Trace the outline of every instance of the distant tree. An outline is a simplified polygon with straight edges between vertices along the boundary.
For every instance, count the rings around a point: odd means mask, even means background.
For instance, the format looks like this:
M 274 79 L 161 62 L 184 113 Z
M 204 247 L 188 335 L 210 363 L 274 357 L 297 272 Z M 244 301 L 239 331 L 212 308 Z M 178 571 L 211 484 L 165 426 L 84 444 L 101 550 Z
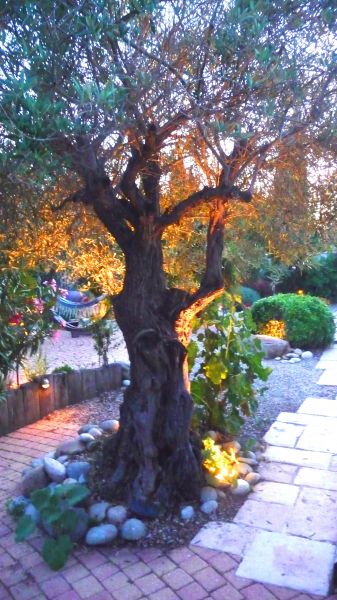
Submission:
M 4 0 L 0 10 L 1 36 L 0 94 L 1 98 L 1 164 L 12 180 L 34 188 L 35 194 L 44 193 L 46 186 L 67 181 L 68 196 L 55 208 L 54 219 L 60 219 L 61 208 L 71 203 L 89 205 L 115 240 L 125 257 L 125 275 L 122 290 L 112 297 L 116 319 L 124 335 L 131 362 L 131 381 L 121 411 L 121 428 L 110 450 L 111 489 L 127 496 L 130 503 L 156 501 L 165 505 L 178 496 L 186 498 L 196 495 L 201 481 L 200 457 L 189 436 L 192 403 L 188 388 L 185 356 L 192 318 L 223 291 L 222 262 L 224 227 L 229 208 L 237 202 L 250 202 L 260 171 L 265 170 L 290 140 L 304 133 L 331 146 L 336 142 L 336 42 L 337 5 L 327 0 L 231 0 L 226 3 L 216 0 L 42 0 L 38 2 Z M 169 239 L 171 227 L 179 227 L 183 219 L 201 206 L 208 208 L 204 271 L 197 287 L 187 290 L 167 285 L 164 268 L 163 239 Z M 205 149 L 202 159 L 216 165 L 213 182 L 195 174 L 196 188 L 181 189 L 172 203 L 167 202 L 168 179 L 173 171 L 172 149 L 182 147 L 186 153 L 185 168 L 196 174 L 201 168 L 193 149 Z

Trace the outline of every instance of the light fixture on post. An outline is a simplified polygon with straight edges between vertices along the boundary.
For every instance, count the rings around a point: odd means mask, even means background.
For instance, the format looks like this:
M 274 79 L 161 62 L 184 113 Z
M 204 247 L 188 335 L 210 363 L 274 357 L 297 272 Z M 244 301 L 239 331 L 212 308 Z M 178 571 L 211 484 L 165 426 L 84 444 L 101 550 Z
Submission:
M 41 388 L 46 389 L 48 389 L 50 387 L 50 383 L 48 378 L 46 377 L 41 379 L 40 384 Z

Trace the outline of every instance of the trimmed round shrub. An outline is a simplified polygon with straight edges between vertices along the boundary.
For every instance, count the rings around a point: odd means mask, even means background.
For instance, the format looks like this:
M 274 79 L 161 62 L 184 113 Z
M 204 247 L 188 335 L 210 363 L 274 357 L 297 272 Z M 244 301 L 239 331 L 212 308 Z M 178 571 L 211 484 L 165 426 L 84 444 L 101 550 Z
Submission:
M 261 295 L 255 290 L 249 287 L 243 286 L 241 286 L 240 291 L 240 292 L 242 299 L 242 303 L 246 306 L 250 306 L 260 299 Z
M 316 297 L 312 296 L 302 296 L 290 293 L 288 294 L 279 294 L 261 299 L 254 304 L 251 309 L 252 316 L 257 328 L 257 332 L 261 333 L 269 321 L 274 320 L 283 321 L 285 325 L 286 338 L 293 347 L 299 347 L 303 349 L 314 348 L 323 348 L 331 344 L 334 338 L 335 326 L 332 314 L 329 308 L 323 301 Z

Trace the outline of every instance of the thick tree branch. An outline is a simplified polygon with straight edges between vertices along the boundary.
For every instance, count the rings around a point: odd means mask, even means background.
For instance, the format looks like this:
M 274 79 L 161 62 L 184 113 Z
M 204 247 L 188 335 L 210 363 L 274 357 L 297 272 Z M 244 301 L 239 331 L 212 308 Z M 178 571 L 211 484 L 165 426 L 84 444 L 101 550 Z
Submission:
M 237 199 L 246 202 L 251 202 L 252 196 L 250 192 L 240 190 L 237 186 L 220 186 L 212 188 L 205 186 L 203 189 L 190 195 L 190 196 L 180 202 L 172 209 L 162 214 L 157 220 L 157 226 L 163 229 L 170 225 L 178 223 L 180 219 L 187 211 L 200 205 L 214 200 L 218 198 L 224 200 Z

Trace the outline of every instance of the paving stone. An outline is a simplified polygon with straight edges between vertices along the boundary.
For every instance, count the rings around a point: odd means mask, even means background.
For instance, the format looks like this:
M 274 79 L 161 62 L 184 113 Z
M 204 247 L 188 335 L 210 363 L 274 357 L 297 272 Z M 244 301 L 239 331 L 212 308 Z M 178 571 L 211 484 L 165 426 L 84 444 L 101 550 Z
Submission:
M 292 483 L 297 472 L 299 468 L 297 465 L 293 465 L 269 462 L 261 462 L 259 465 L 259 473 L 263 479 L 270 481 L 278 482 L 283 483 Z
M 256 484 L 250 497 L 251 500 L 258 501 L 268 502 L 293 506 L 295 503 L 300 489 L 295 485 L 269 481 L 265 481 Z
M 239 510 L 234 518 L 234 522 L 254 527 L 256 535 L 259 530 L 255 528 L 264 529 L 271 531 L 282 531 L 291 515 L 292 507 L 280 504 L 251 500 L 253 499 L 248 499 Z M 247 550 L 247 546 L 244 551 L 244 554 Z
M 235 555 L 243 556 L 246 547 L 252 540 L 256 532 L 256 528 L 248 527 L 235 523 L 231 523 L 217 522 L 213 521 L 205 525 L 198 533 L 191 542 L 192 545 L 199 546 L 216 550 L 223 552 L 228 552 Z
M 259 583 L 254 583 L 254 584 L 245 589 L 245 600 L 275 600 L 275 597 L 269 589 Z
M 185 586 L 193 582 L 193 580 L 190 575 L 180 568 L 177 568 L 163 575 L 163 579 L 170 587 L 176 591 Z
M 299 449 L 287 448 L 283 447 L 269 446 L 264 455 L 266 460 L 273 462 L 278 462 L 288 464 L 292 464 L 300 466 L 306 466 L 316 468 L 328 469 L 330 460 L 329 453 L 307 451 Z
M 288 521 L 287 530 L 290 534 L 298 535 L 315 540 L 337 542 L 337 520 L 336 516 L 337 500 L 337 491 L 321 490 L 305 487 L 301 491 L 297 502 Z
M 279 446 L 291 447 L 295 447 L 297 441 L 299 437 L 303 432 L 304 426 L 286 423 L 281 423 L 276 421 L 273 424 L 265 435 L 264 440 L 269 444 Z
M 318 398 L 307 398 L 302 404 L 299 408 L 297 412 L 301 414 L 304 413 L 313 415 L 333 417 L 337 417 L 337 400 Z M 337 371 L 335 374 L 335 383 L 330 383 L 326 385 L 337 385 Z M 325 375 L 323 373 L 322 377 Z
M 315 369 L 320 370 L 324 370 L 334 368 L 336 369 L 337 367 L 337 360 L 333 359 L 334 360 L 328 360 L 324 358 L 323 358 L 316 364 Z
M 329 465 L 329 471 L 337 471 L 337 456 L 332 456 Z
M 152 593 L 155 592 L 164 587 L 164 584 L 162 580 L 158 578 L 155 574 L 150 574 L 138 579 L 136 583 L 145 596 L 147 596 Z
M 179 600 L 179 596 L 174 592 L 168 588 L 166 587 L 154 593 L 149 596 L 149 600 Z
M 218 573 L 211 567 L 207 567 L 194 575 L 195 579 L 199 582 L 206 591 L 211 592 L 217 589 L 225 584 L 226 582 L 222 576 Z
M 312 594 L 328 595 L 330 580 L 334 563 L 335 551 L 334 545 L 327 543 L 304 539 L 296 536 L 273 532 L 262 531 L 257 534 L 246 554 L 237 571 L 240 576 L 253 578 L 258 581 L 295 589 Z
M 126 584 L 126 585 L 118 589 L 119 590 L 115 593 L 119 600 L 137 600 L 142 597 L 142 593 L 136 585 L 132 584 Z
M 322 360 L 331 361 L 337 361 L 337 349 L 333 347 L 332 347 L 325 350 L 324 351 L 321 357 Z
M 294 484 L 297 485 L 310 487 L 328 490 L 333 490 L 337 491 L 337 473 L 335 472 L 327 471 L 319 469 L 313 469 L 304 467 L 300 468 L 294 480 Z
M 180 564 L 181 568 L 187 573 L 191 575 L 197 571 L 202 569 L 203 568 L 207 567 L 207 562 L 202 559 L 199 556 L 195 555 L 192 557 L 184 561 Z M 216 559 L 218 557 L 212 557 L 210 560 Z
M 307 426 L 304 432 L 298 441 L 296 446 L 297 448 L 315 451 L 320 451 L 332 453 L 337 453 L 337 443 L 336 428 L 326 427 L 325 428 L 317 426 Z
M 282 412 L 277 416 L 277 421 L 285 422 L 290 423 L 301 425 L 309 425 L 326 427 L 327 426 L 332 428 L 337 426 L 337 417 L 322 416 L 303 413 L 294 413 Z
M 159 556 L 159 557 L 148 563 L 148 564 L 152 571 L 156 573 L 159 577 L 170 571 L 176 568 L 176 564 L 167 557 L 165 556 Z M 198 558 L 200 557 L 191 556 L 190 558 L 183 562 L 187 562 L 189 560 L 193 560 L 194 558 Z
M 244 596 L 236 589 L 231 585 L 231 584 L 227 583 L 225 585 L 220 588 L 219 588 L 211 593 L 211 598 L 215 600 L 240 600 L 244 598 Z
M 83 578 L 79 580 L 72 583 L 72 585 L 77 593 L 79 594 L 80 598 L 88 598 L 94 594 L 94 593 L 103 591 L 102 585 L 98 582 L 96 578 L 91 575 Z
M 207 592 L 205 590 L 198 582 L 193 582 L 188 585 L 182 588 L 177 592 L 179 597 L 182 600 L 203 600 L 209 597 Z

